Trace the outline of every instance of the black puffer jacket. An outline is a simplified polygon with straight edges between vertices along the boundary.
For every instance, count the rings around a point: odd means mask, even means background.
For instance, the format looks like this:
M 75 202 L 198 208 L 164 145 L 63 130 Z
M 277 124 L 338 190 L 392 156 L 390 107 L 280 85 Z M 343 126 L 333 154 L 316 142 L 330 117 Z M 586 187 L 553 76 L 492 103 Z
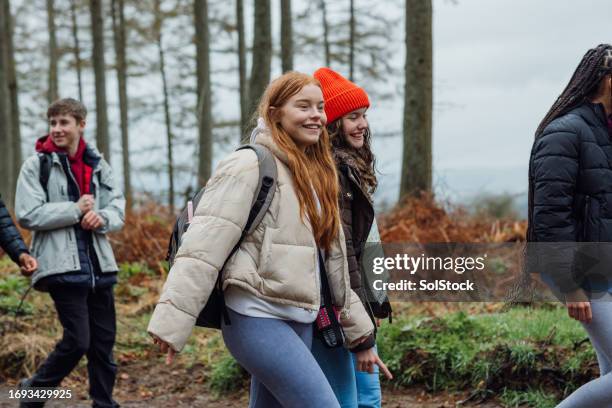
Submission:
M 605 112 L 603 105 L 587 102 L 551 122 L 534 143 L 530 159 L 529 171 L 531 192 L 533 199 L 530 205 L 530 226 L 529 241 L 555 243 L 612 242 L 612 143 Z M 565 291 L 571 290 L 581 287 L 585 288 L 585 276 L 580 276 L 579 260 L 584 245 L 568 244 L 552 255 L 558 270 L 565 270 L 557 284 Z M 543 245 L 544 253 L 554 247 Z
M 1 197 L 0 198 L 0 245 L 2 248 L 14 262 L 18 263 L 19 256 L 23 253 L 29 253 L 27 248 L 8 211 Z

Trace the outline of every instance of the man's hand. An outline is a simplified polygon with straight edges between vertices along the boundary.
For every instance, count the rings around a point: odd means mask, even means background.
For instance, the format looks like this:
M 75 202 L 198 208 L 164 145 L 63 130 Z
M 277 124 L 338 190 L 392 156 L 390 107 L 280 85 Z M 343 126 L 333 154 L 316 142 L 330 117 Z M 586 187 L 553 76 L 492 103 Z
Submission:
M 152 335 L 155 344 L 160 346 L 160 351 L 167 354 L 166 357 L 166 364 L 170 366 L 173 362 L 176 354 L 176 352 L 169 343 L 166 342 L 162 340 L 156 336 Z
M 104 219 L 99 215 L 93 211 L 90 211 L 84 215 L 81 221 L 81 227 L 86 230 L 95 230 L 105 225 Z
M 367 350 L 356 352 L 357 366 L 357 370 L 367 372 L 371 374 L 374 372 L 374 364 L 378 365 L 380 369 L 386 377 L 388 379 L 392 379 L 393 377 L 391 373 L 386 366 L 379 357 L 374 350 L 374 347 Z
M 38 266 L 37 260 L 28 253 L 22 252 L 19 257 L 19 263 L 22 275 L 29 276 L 33 274 L 37 270 Z
M 94 208 L 94 199 L 93 195 L 89 194 L 83 194 L 77 202 L 77 204 L 82 213 L 82 214 L 86 214 Z

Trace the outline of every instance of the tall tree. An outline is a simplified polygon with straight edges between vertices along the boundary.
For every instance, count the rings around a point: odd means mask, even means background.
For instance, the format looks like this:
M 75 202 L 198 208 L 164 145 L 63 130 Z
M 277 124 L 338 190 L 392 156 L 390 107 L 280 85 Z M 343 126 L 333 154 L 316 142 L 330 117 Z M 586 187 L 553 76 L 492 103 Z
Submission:
M 20 118 L 18 95 L 18 85 L 15 64 L 14 47 L 13 43 L 14 23 L 12 16 L 6 25 L 5 35 L 5 39 L 7 50 L 7 77 L 10 105 L 11 128 L 12 158 L 13 169 L 12 174 L 12 188 L 14 189 L 16 185 L 17 177 L 19 173 L 22 159 L 21 141 Z M 2 3 L 5 9 L 5 16 L 11 16 L 10 5 L 10 0 L 6 0 Z
M 323 41 L 325 56 L 325 67 L 331 67 L 331 56 L 329 34 L 329 24 L 327 18 L 327 9 L 326 0 L 320 0 L 320 5 L 322 17 L 323 33 Z
M 400 199 L 408 195 L 417 195 L 424 191 L 430 191 L 432 186 L 432 88 L 433 84 L 432 75 L 432 0 L 406 0 L 405 41 L 406 48 L 404 97 L 403 154 L 400 188 Z
M 245 36 L 243 0 L 236 0 L 236 22 L 238 38 L 238 58 L 239 80 L 240 113 L 240 140 L 241 142 L 247 130 L 248 124 L 249 107 L 248 104 L 248 94 L 246 70 L 246 53 Z
M 355 49 L 355 37 L 356 33 L 355 26 L 356 25 L 355 18 L 355 13 L 354 0 L 350 0 L 349 16 L 349 80 L 354 81 Z
M 291 0 L 281 0 L 281 51 L 282 71 L 285 72 L 293 70 L 293 44 Z
M 6 34 L 9 30 L 10 26 L 10 11 L 7 15 L 7 8 L 3 5 L 0 9 L 0 143 L 2 154 L 0 158 L 0 193 L 9 207 L 13 208 L 14 195 L 12 183 L 13 177 L 13 163 L 11 118 L 10 114 L 11 108 L 8 80 L 8 59 L 9 53 L 6 38 Z
M 165 56 L 163 47 L 162 34 L 163 17 L 161 7 L 161 0 L 155 0 L 154 13 L 155 15 L 154 30 L 156 37 L 156 44 L 158 49 L 159 59 L 159 66 L 163 89 L 163 101 L 165 122 L 166 126 L 167 156 L 167 167 L 169 182 L 169 192 L 168 203 L 171 213 L 174 213 L 174 193 L 175 195 L 174 180 L 173 149 L 173 137 L 170 111 L 169 94 L 165 63 Z
M 270 79 L 270 69 L 272 50 L 271 27 L 271 17 L 270 0 L 254 0 L 254 33 L 252 59 L 252 66 L 250 78 L 249 95 L 249 114 L 252 115 L 256 110 L 258 102 L 266 87 Z
M 104 50 L 104 28 L 102 0 L 90 0 L 91 20 L 91 24 L 93 43 L 93 63 L 95 79 L 96 109 L 96 138 L 97 146 L 104 156 L 106 160 L 110 162 L 110 145 L 108 129 L 107 104 L 106 95 L 105 67 Z
M 199 151 L 198 182 L 199 186 L 204 186 L 211 175 L 212 165 L 212 150 L 213 146 L 212 139 L 211 86 L 210 73 L 210 61 L 209 59 L 210 49 L 208 15 L 208 0 L 195 0 L 194 5 L 194 21 L 196 36 L 195 38 L 196 46 L 197 91 L 198 99 L 197 109 L 199 137 Z
M 71 24 L 73 40 L 73 50 L 75 61 L 75 65 L 77 76 L 78 83 L 78 87 L 79 101 L 84 102 L 83 97 L 82 74 L 82 61 L 80 55 L 80 45 L 78 31 L 77 15 L 76 4 L 76 0 L 71 0 L 70 4 Z
M 124 0 L 112 0 L 111 5 L 115 52 L 116 56 L 116 64 L 115 64 L 118 83 L 118 88 L 122 149 L 122 155 L 124 182 L 124 191 L 128 210 L 131 208 L 133 200 L 131 185 L 131 172 L 129 158 L 128 112 L 127 77 L 126 50 L 126 28 L 124 14 Z
M 48 89 L 47 98 L 49 104 L 58 99 L 58 50 L 56 38 L 55 15 L 54 0 L 46 0 L 47 12 L 47 17 L 49 40 L 49 57 L 48 80 Z

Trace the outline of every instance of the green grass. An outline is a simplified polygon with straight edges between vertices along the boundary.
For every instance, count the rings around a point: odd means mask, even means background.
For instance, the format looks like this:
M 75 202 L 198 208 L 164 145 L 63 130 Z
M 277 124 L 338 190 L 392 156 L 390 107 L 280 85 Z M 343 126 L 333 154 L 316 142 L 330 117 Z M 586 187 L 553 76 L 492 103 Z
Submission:
M 392 383 L 397 386 L 421 385 L 432 391 L 451 390 L 473 390 L 482 396 L 503 395 L 509 406 L 516 406 L 521 403 L 536 407 L 547 407 L 558 397 L 565 395 L 595 375 L 593 371 L 594 353 L 589 343 L 581 343 L 587 336 L 582 327 L 567 316 L 566 308 L 552 308 L 517 308 L 501 313 L 468 316 L 462 312 L 453 313 L 440 318 L 428 319 L 410 318 L 398 319 L 397 323 L 383 326 L 377 339 L 381 356 L 396 376 Z M 551 367 L 556 378 L 562 379 L 565 388 L 551 380 Z M 542 387 L 546 392 L 525 389 L 528 382 L 531 387 Z
M 546 391 L 529 389 L 526 391 L 519 391 L 504 389 L 500 399 L 504 406 L 511 408 L 515 408 L 527 406 L 534 408 L 553 408 L 557 405 L 557 401 L 556 397 L 545 392 Z

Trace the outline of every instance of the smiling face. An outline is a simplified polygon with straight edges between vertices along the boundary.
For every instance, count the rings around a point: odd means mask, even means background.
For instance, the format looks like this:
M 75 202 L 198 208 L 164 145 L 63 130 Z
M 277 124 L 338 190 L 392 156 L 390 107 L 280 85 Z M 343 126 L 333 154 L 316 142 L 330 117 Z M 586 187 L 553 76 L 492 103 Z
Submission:
M 317 85 L 310 84 L 305 86 L 296 94 L 289 98 L 285 104 L 279 109 L 271 107 L 272 114 L 298 147 L 303 150 L 308 146 L 317 143 L 323 129 L 326 124 L 326 116 L 324 110 L 324 101 L 321 89 Z
M 83 133 L 86 121 L 82 120 L 79 123 L 74 116 L 66 114 L 59 114 L 49 117 L 49 134 L 54 144 L 59 148 L 73 154 L 76 152 L 80 138 Z
M 362 108 L 351 112 L 341 118 L 343 131 L 346 142 L 355 149 L 359 149 L 364 146 L 365 134 L 369 126 L 366 115 L 367 108 Z

